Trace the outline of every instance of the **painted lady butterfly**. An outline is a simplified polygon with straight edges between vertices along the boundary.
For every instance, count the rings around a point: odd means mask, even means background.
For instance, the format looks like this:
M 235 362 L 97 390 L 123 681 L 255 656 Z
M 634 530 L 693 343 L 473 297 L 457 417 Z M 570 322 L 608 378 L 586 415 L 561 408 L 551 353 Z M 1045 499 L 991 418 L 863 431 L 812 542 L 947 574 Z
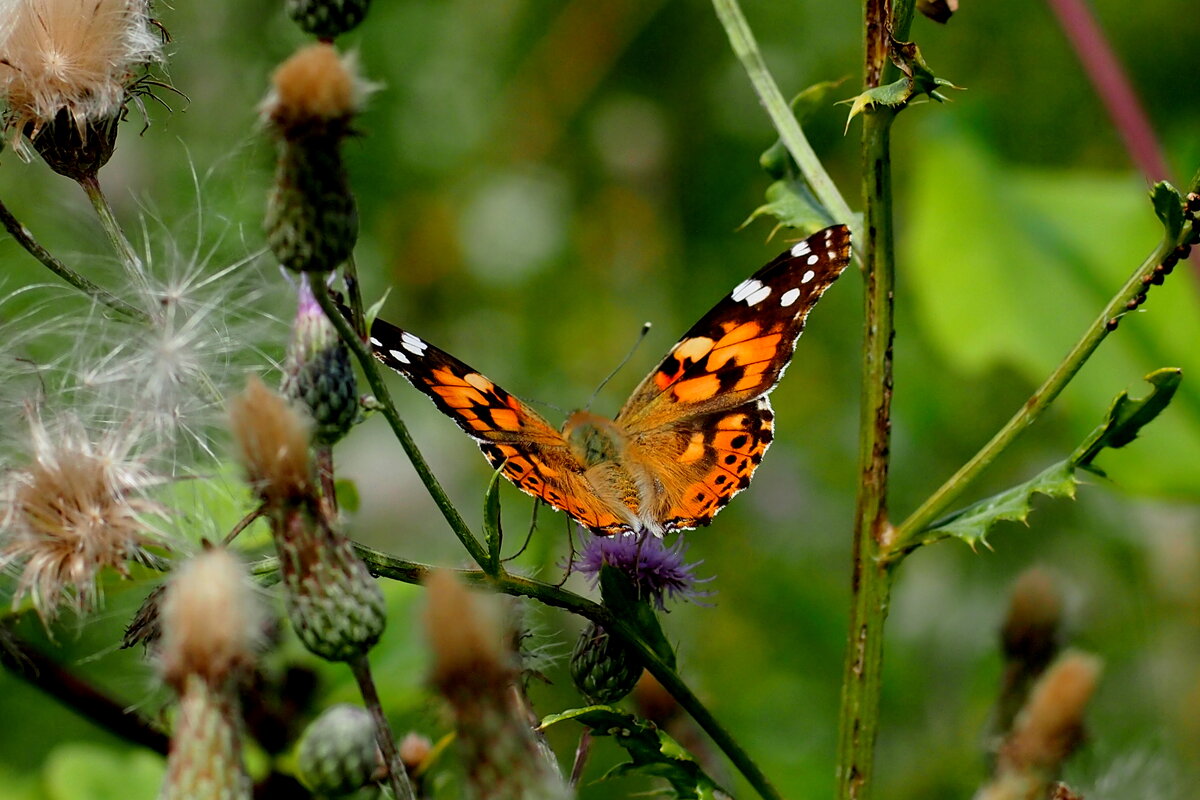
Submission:
M 845 225 L 826 228 L 790 248 L 734 289 L 694 325 L 637 388 L 613 420 L 581 410 L 571 415 L 560 432 L 524 403 L 464 363 L 413 335 L 379 319 L 372 324 L 370 341 L 377 359 L 401 374 L 476 441 L 487 459 L 521 490 L 564 512 L 595 533 L 664 532 L 705 526 L 732 497 L 746 487 L 772 439 L 773 413 L 767 398 L 788 365 L 809 312 L 850 261 L 850 234 Z

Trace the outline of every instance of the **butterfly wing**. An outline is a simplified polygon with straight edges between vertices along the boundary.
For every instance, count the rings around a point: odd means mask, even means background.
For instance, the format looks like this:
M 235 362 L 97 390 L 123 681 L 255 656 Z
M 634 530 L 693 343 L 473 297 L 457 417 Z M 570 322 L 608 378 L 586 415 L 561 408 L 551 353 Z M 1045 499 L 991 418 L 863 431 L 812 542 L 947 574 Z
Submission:
M 627 451 L 631 460 L 654 464 L 658 470 L 658 506 L 653 515 L 667 529 L 684 529 L 706 524 L 733 496 L 747 485 L 772 438 L 773 415 L 766 395 L 776 386 L 791 359 L 809 312 L 850 261 L 850 232 L 844 225 L 825 228 L 789 249 L 739 285 L 690 328 L 658 366 L 640 384 L 615 420 L 630 437 Z
M 627 515 L 598 498 L 587 478 L 584 466 L 573 456 L 563 436 L 530 407 L 463 362 L 410 333 L 379 319 L 371 327 L 370 343 L 377 360 L 402 375 L 477 442 L 485 457 L 521 490 L 569 514 L 586 527 L 600 534 L 628 529 Z

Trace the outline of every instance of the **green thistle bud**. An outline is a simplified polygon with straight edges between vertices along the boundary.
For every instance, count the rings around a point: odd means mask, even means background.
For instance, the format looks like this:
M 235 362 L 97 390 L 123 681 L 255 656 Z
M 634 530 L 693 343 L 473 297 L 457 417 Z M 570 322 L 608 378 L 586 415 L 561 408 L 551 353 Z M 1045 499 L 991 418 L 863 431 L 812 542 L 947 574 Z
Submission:
M 269 247 L 283 266 L 299 271 L 331 271 L 348 258 L 357 239 L 358 220 L 355 200 L 351 192 L 340 153 L 341 140 L 350 134 L 350 125 L 363 90 L 348 60 L 342 60 L 330 45 L 319 43 L 298 52 L 275 71 L 274 90 L 262 107 L 265 119 L 280 143 L 274 188 L 269 198 L 265 223 Z
M 287 354 L 281 391 L 289 399 L 304 405 L 314 423 L 314 440 L 320 444 L 333 444 L 347 433 L 358 416 L 357 384 L 349 352 L 315 300 L 307 283 L 302 281 L 299 294 L 299 305 Z
M 286 592 L 285 605 L 290 619 L 300 639 L 311 652 L 329 661 L 349 661 L 369 651 L 382 634 L 386 620 L 385 602 L 381 591 L 347 538 L 319 519 L 306 506 L 283 510 L 272 523 Z
M 370 5 L 370 0 L 287 0 L 287 13 L 305 32 L 324 40 L 329 40 L 358 26 L 365 17 Z
M 384 768 L 376 742 L 374 722 L 369 712 L 362 708 L 348 704 L 338 704 L 326 710 L 305 729 L 298 746 L 297 763 L 299 778 L 307 788 L 320 795 L 349 793 L 371 782 Z
M 638 655 L 621 640 L 611 635 L 603 628 L 593 622 L 584 630 L 577 643 L 570 661 L 571 676 L 577 689 L 592 702 L 608 704 L 617 702 L 630 693 L 637 683 L 644 669 Z

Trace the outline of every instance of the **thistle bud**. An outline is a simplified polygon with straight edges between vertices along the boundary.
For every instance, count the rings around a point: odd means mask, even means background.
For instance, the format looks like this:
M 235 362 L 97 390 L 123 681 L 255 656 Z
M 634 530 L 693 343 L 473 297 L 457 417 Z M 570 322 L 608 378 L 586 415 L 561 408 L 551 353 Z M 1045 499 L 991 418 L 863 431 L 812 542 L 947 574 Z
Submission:
M 301 281 L 299 293 L 299 303 L 285 364 L 281 391 L 283 395 L 305 407 L 314 423 L 314 438 L 318 444 L 333 444 L 348 432 L 358 415 L 357 383 L 348 350 L 314 298 L 307 281 Z
M 279 67 L 274 76 L 274 88 L 261 108 L 265 121 L 280 145 L 274 188 L 269 198 L 265 223 L 269 246 L 282 265 L 297 271 L 331 271 L 350 255 L 357 238 L 358 222 L 355 200 L 351 192 L 340 153 L 341 140 L 350 134 L 350 126 L 366 87 L 355 75 L 351 59 L 341 59 L 331 45 L 317 43 L 300 51 Z
M 299 26 L 302 30 L 323 40 L 329 40 L 358 26 L 365 17 L 370 5 L 370 0 L 287 0 L 287 13 Z
M 552 762 L 543 754 L 512 685 L 517 674 L 507 640 L 503 616 L 494 599 L 473 594 L 447 572 L 435 572 L 427 578 L 429 601 L 425 624 L 434 654 L 433 681 L 453 708 L 460 750 L 467 773 L 468 797 L 474 800 L 566 800 L 570 794 Z
M 570 661 L 570 671 L 575 686 L 590 702 L 608 704 L 617 702 L 632 692 L 643 672 L 642 663 L 636 652 L 619 639 L 612 636 L 601 626 L 591 623 L 582 633 L 576 645 Z
M 384 766 L 376 741 L 375 725 L 370 713 L 361 707 L 348 704 L 338 704 L 326 710 L 306 728 L 300 739 L 297 754 L 298 777 L 307 788 L 320 795 L 335 795 L 348 793 L 366 785 L 382 773 Z
M 164 680 L 179 696 L 179 709 L 172 738 L 165 781 L 160 796 L 161 800 L 215 800 L 229 798 L 251 798 L 251 785 L 242 761 L 242 723 L 236 688 L 237 678 L 251 663 L 261 627 L 261 615 L 251 585 L 236 558 L 219 548 L 197 556 L 176 573 L 162 601 L 162 636 L 159 667 Z

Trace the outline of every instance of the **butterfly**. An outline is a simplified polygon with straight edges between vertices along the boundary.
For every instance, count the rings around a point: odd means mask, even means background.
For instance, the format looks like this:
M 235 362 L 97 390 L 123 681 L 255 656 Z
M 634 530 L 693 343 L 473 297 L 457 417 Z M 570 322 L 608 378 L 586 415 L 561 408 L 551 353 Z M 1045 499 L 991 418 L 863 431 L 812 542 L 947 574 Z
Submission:
M 468 365 L 413 334 L 379 319 L 371 325 L 370 342 L 375 358 L 402 375 L 476 442 L 489 462 L 521 490 L 563 512 L 596 534 L 663 533 L 706 525 L 731 499 L 748 485 L 773 437 L 773 414 L 768 397 L 788 366 L 809 312 L 850 261 L 850 230 L 839 224 L 825 229 L 792 246 L 736 287 L 686 332 L 611 419 L 585 411 L 573 412 L 559 431 L 529 406 Z

